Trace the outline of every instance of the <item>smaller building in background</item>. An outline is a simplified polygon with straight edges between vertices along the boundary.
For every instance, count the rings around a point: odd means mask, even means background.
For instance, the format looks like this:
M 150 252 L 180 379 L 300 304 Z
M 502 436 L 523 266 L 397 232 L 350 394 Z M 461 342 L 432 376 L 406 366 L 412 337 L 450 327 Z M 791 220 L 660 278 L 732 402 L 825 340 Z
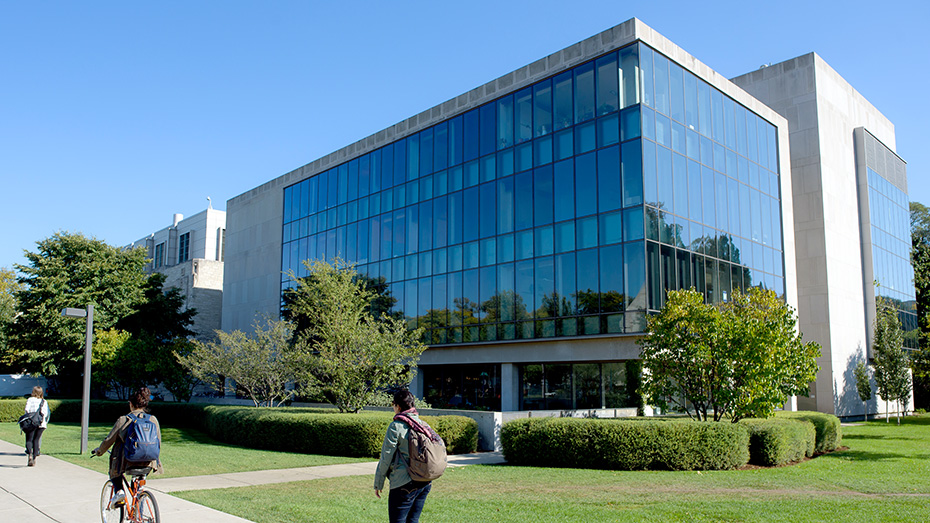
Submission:
M 177 287 L 185 297 L 184 307 L 198 310 L 191 328 L 199 340 L 213 337 L 215 330 L 221 329 L 226 213 L 211 207 L 186 219 L 180 214 L 174 214 L 172 225 L 164 228 L 130 244 L 128 248 L 145 247 L 149 261 L 146 265 L 146 273 L 158 272 L 166 275 L 165 288 Z

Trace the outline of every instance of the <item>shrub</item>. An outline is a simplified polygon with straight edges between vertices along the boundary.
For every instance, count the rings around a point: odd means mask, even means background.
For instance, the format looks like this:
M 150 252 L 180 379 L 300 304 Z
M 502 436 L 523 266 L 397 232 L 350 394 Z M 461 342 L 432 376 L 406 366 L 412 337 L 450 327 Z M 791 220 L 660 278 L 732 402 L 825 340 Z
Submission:
M 564 467 L 624 470 L 721 470 L 737 468 L 748 463 L 748 430 L 740 424 L 664 420 L 642 421 L 559 418 L 530 418 L 508 422 L 502 429 L 501 439 L 506 459 L 513 464 Z
M 201 404 L 152 402 L 149 409 L 164 427 L 187 427 L 202 430 L 218 440 L 247 447 L 292 452 L 357 457 L 377 457 L 392 414 L 387 412 L 341 414 L 331 409 L 287 408 L 265 408 L 230 406 L 213 406 Z M 469 453 L 477 449 L 478 425 L 473 419 L 461 416 L 423 416 L 423 420 L 430 424 L 444 440 L 450 454 Z M 129 411 L 125 401 L 91 401 L 90 419 L 94 422 L 111 423 Z M 81 400 L 48 400 L 52 421 L 80 423 Z M 0 421 L 16 421 L 24 411 L 25 399 L 0 400 Z
M 318 454 L 358 457 L 377 457 L 380 453 L 383 438 L 392 415 L 382 412 L 347 414 L 321 409 L 294 409 L 210 406 L 206 410 L 206 431 L 212 436 L 220 440 L 249 447 Z M 423 417 L 443 438 L 450 453 L 466 453 L 475 451 L 477 444 L 477 423 L 469 418 L 458 416 Z
M 819 412 L 809 411 L 801 411 L 795 412 L 784 411 L 776 413 L 776 417 L 809 421 L 814 425 L 816 432 L 815 454 L 832 451 L 841 446 L 842 440 L 842 435 L 840 421 L 836 416 Z
M 749 462 L 754 465 L 765 466 L 774 466 L 797 461 L 814 455 L 816 432 L 813 424 L 805 420 L 783 419 L 744 419 L 739 422 L 746 425 L 749 430 Z

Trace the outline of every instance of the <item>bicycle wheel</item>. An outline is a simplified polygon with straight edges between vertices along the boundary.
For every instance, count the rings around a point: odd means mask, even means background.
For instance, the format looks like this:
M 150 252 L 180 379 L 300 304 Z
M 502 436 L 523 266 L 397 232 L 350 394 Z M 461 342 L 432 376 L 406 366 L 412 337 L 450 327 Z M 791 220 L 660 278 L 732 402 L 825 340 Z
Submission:
M 101 514 L 101 519 L 102 523 L 122 523 L 124 519 L 124 514 L 125 504 L 110 508 L 109 503 L 113 493 L 112 483 L 108 480 L 104 485 L 101 494 L 100 508 Z
M 143 523 L 159 523 L 160 519 L 159 510 L 154 495 L 148 491 L 139 492 L 137 499 L 137 509 L 135 521 Z

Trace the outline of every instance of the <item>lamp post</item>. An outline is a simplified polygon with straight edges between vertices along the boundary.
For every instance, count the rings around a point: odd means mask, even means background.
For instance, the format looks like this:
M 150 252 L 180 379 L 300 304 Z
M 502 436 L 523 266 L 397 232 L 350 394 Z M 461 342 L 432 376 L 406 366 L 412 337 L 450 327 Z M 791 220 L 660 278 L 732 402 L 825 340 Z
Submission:
M 92 347 L 93 333 L 93 314 L 94 308 L 93 304 L 88 304 L 86 309 L 72 308 L 68 308 L 62 309 L 61 316 L 70 317 L 86 318 L 85 353 L 83 384 L 82 406 L 81 429 L 81 442 L 80 453 L 83 454 L 87 451 L 89 424 L 90 378 L 91 372 Z

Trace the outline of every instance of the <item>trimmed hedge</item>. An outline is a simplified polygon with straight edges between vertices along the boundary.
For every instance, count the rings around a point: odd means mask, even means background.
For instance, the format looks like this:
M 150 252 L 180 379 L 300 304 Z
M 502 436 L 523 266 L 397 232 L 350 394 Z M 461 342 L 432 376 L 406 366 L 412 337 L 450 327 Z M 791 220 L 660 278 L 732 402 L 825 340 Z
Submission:
M 761 466 L 774 466 L 799 461 L 805 457 L 810 457 L 814 454 L 816 432 L 813 424 L 807 421 L 783 418 L 779 419 L 744 419 L 739 422 L 746 425 L 749 430 L 749 463 Z
M 826 452 L 832 451 L 841 446 L 842 440 L 842 434 L 840 421 L 836 416 L 828 414 L 812 411 L 799 411 L 795 412 L 787 411 L 776 412 L 776 417 L 790 419 L 809 421 L 814 425 L 816 432 L 815 454 L 820 454 Z
M 211 406 L 206 409 L 207 426 L 206 431 L 219 440 L 255 448 L 265 448 L 292 452 L 359 457 L 378 457 L 384 436 L 393 414 L 384 412 L 341 414 L 321 409 L 264 408 L 219 406 Z M 422 416 L 423 420 L 432 426 L 443 439 L 450 454 L 474 452 L 477 448 L 478 430 L 477 423 L 473 419 L 461 416 Z
M 640 421 L 563 418 L 529 418 L 508 422 L 502 427 L 501 440 L 505 457 L 510 464 L 524 465 L 622 470 L 726 470 L 741 467 L 749 461 L 749 430 L 741 424 L 662 420 L 644 420 Z
M 380 453 L 382 441 L 393 414 L 386 412 L 377 412 L 354 414 L 342 414 L 330 409 L 284 408 L 261 408 L 237 406 L 218 406 L 201 404 L 152 402 L 149 409 L 162 426 L 193 428 L 205 431 L 214 438 L 229 443 L 254 448 L 317 454 L 357 457 L 377 457 Z M 462 416 L 423 416 L 423 420 L 430 424 L 444 440 L 450 454 L 470 453 L 477 449 L 478 425 L 473 419 Z M 90 402 L 90 420 L 94 422 L 111 423 L 129 410 L 125 401 L 95 401 Z M 48 400 L 52 422 L 80 422 L 81 400 Z M 0 421 L 16 421 L 24 410 L 26 399 L 0 400 Z

